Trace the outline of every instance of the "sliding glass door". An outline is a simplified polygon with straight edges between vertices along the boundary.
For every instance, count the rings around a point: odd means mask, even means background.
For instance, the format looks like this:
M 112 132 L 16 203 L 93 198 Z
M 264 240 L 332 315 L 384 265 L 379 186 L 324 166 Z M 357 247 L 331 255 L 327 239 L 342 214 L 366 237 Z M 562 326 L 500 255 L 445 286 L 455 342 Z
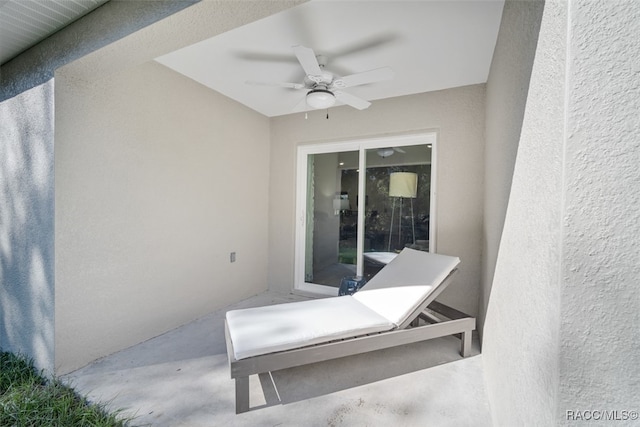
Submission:
M 435 249 L 434 232 L 434 166 L 435 134 L 425 134 L 298 147 L 297 204 L 298 220 L 296 234 L 296 273 L 295 288 L 299 290 L 335 295 L 342 279 L 355 276 L 370 279 L 405 246 L 426 251 Z
M 342 277 L 356 276 L 356 259 L 357 245 L 356 241 L 357 221 L 357 170 L 353 169 L 356 187 L 343 190 L 344 157 L 358 159 L 358 152 L 309 154 L 307 158 L 305 241 L 304 258 L 305 262 L 304 277 L 305 282 L 334 287 L 339 286 Z

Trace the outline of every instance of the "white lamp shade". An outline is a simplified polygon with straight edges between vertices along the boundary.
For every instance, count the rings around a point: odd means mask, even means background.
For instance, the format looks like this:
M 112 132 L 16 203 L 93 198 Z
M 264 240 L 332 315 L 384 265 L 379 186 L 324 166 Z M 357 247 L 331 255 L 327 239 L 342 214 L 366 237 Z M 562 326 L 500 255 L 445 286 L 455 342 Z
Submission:
M 417 194 L 417 174 L 412 172 L 396 172 L 390 174 L 389 196 L 394 197 L 415 198 Z

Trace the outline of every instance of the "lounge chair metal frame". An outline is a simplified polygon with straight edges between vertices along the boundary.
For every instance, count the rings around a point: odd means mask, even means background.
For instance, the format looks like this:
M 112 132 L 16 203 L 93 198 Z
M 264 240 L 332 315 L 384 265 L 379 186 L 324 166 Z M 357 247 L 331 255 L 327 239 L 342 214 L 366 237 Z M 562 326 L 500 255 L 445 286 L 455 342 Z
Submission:
M 249 393 L 249 376 L 363 353 L 452 335 L 457 335 L 461 340 L 461 357 L 467 357 L 471 351 L 472 333 L 476 326 L 476 319 L 434 300 L 445 287 L 447 283 L 458 269 L 452 271 L 437 289 L 427 298 L 399 328 L 389 331 L 319 344 L 240 359 L 236 359 L 226 320 L 225 325 L 226 344 L 231 376 L 235 381 L 236 414 L 250 410 Z M 420 319 L 426 322 L 420 326 Z M 439 316 L 430 313 L 435 311 Z

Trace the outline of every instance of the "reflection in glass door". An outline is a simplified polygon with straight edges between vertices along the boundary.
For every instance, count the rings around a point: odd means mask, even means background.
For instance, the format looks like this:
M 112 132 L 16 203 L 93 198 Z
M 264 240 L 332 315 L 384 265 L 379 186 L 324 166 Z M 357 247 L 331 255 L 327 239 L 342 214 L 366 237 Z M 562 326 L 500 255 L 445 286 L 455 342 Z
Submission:
M 342 179 L 344 170 L 349 167 L 345 162 L 355 159 L 357 166 L 358 152 L 310 154 L 307 160 L 307 188 L 305 232 L 305 282 L 335 287 L 339 287 L 342 277 L 356 275 L 356 260 L 357 244 L 356 240 L 357 222 L 357 173 L 354 168 L 356 184 L 355 188 L 343 188 Z
M 363 253 L 363 275 L 368 279 L 374 275 L 401 250 L 406 247 L 425 251 L 429 250 L 431 196 L 431 143 L 411 146 L 367 149 L 366 154 L 366 170 L 365 177 L 366 199 L 364 216 L 365 234 Z
M 435 133 L 401 137 L 300 147 L 299 154 L 297 209 L 300 213 L 297 231 L 296 248 L 296 289 L 332 294 L 345 276 L 364 276 L 369 279 L 405 247 L 428 251 L 436 248 L 432 237 L 433 221 L 432 155 Z

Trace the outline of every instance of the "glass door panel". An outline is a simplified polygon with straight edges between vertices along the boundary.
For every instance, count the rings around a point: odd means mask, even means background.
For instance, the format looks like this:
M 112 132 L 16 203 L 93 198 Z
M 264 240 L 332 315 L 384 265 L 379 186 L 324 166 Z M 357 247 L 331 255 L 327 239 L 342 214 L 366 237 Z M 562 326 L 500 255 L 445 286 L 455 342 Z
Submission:
M 405 247 L 429 251 L 429 235 L 431 180 L 431 143 L 411 146 L 366 149 L 365 194 L 363 268 L 365 278 L 370 279 L 388 262 Z
M 304 282 L 334 287 L 338 288 L 343 277 L 356 275 L 358 215 L 357 211 L 358 189 L 358 151 L 312 154 L 308 155 L 307 162 L 305 237 Z

